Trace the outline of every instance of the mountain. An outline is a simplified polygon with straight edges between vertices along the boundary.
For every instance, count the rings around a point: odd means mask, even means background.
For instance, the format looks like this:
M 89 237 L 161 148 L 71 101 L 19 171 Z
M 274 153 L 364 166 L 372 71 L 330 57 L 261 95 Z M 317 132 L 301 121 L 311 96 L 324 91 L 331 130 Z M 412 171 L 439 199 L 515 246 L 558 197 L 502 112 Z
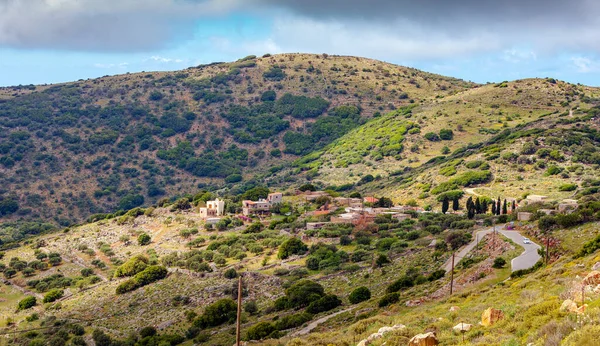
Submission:
M 84 220 L 90 215 L 156 203 L 161 198 L 185 194 L 200 188 L 219 188 L 236 184 L 235 193 L 264 181 L 253 179 L 258 174 L 275 172 L 293 160 L 326 146 L 334 140 L 374 118 L 393 110 L 445 98 L 477 86 L 476 84 L 364 58 L 301 54 L 283 54 L 258 58 L 250 56 L 231 63 L 216 63 L 190 68 L 183 71 L 128 74 L 62 84 L 0 88 L 0 216 L 5 221 L 43 221 L 64 226 Z

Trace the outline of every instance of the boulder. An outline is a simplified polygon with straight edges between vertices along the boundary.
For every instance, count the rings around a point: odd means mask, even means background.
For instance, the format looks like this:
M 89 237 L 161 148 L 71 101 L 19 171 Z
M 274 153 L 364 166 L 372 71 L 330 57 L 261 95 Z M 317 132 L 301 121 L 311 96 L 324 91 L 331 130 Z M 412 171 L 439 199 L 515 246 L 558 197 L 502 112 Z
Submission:
M 460 310 L 460 307 L 456 306 L 451 306 L 453 307 L 450 307 L 449 311 L 452 312 L 456 312 Z
M 585 285 L 595 285 L 593 286 L 600 284 L 600 271 L 599 271 L 593 270 L 595 271 L 591 271 L 582 281 L 582 284 Z
M 597 262 L 592 266 L 592 270 L 596 271 L 600 270 L 600 262 Z
M 472 324 L 460 323 L 453 327 L 453 331 L 456 333 L 467 332 L 471 330 L 473 326 Z
M 408 345 L 411 346 L 434 346 L 438 345 L 438 341 L 436 337 L 435 333 L 431 332 L 428 333 L 420 334 L 415 335 L 413 338 L 411 338 Z
M 568 299 L 564 301 L 561 306 L 560 309 L 561 312 L 576 312 L 577 310 L 577 304 L 573 301 L 569 299 Z
M 405 325 L 399 324 L 397 325 L 392 326 L 394 327 L 381 327 L 376 334 L 375 332 L 365 339 L 360 341 L 357 345 L 358 346 L 368 346 L 374 341 L 381 338 L 387 333 L 398 330 L 401 330 L 407 327 L 403 326 Z
M 504 315 L 501 310 L 495 309 L 490 307 L 483 312 L 481 321 L 481 325 L 485 326 L 486 327 L 491 326 L 500 320 L 504 319 Z

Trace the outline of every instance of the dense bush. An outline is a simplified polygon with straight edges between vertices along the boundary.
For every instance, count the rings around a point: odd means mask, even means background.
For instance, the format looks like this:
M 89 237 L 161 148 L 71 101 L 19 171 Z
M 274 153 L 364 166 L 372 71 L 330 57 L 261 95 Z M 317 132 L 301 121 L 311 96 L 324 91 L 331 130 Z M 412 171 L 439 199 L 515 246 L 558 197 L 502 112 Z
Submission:
M 288 304 L 289 304 L 288 308 L 295 308 L 308 306 L 311 303 L 319 299 L 325 295 L 323 287 L 319 284 L 313 281 L 309 280 L 300 280 L 294 284 L 285 291 Z
M 17 310 L 25 310 L 30 308 L 36 305 L 37 301 L 36 297 L 32 296 L 28 296 L 20 301 L 19 301 L 18 305 Z
M 359 287 L 352 291 L 350 295 L 349 294 L 349 299 L 350 303 L 355 304 L 368 300 L 371 298 L 371 294 L 370 290 L 366 287 L 362 286 L 363 287 Z
M 298 255 L 303 254 L 307 252 L 308 248 L 300 239 L 296 238 L 290 238 L 284 242 L 280 247 L 278 253 L 278 258 L 282 259 L 286 259 L 293 255 Z
M 506 261 L 505 259 L 501 257 L 497 257 L 496 259 L 495 257 L 492 267 L 498 269 L 502 268 L 506 265 Z
M 237 304 L 231 299 L 226 298 L 218 300 L 214 303 L 207 306 L 203 314 L 193 321 L 193 326 L 201 328 L 205 328 L 218 326 L 224 323 L 230 323 L 234 321 L 236 317 L 237 311 Z
M 148 258 L 143 255 L 136 255 L 128 260 L 123 264 L 117 268 L 114 274 L 115 277 L 119 277 L 132 276 L 144 270 L 148 265 Z
M 441 129 L 439 133 L 439 138 L 443 140 L 452 140 L 454 135 L 452 130 L 448 129 Z
M 341 301 L 336 295 L 330 294 L 322 297 L 314 301 L 309 304 L 306 310 L 308 313 L 315 314 L 331 310 L 341 305 Z
M 395 293 L 390 293 L 383 296 L 379 301 L 378 306 L 381 307 L 385 307 L 398 302 L 400 297 L 399 293 L 393 292 Z
M 138 243 L 140 246 L 144 246 L 150 244 L 151 240 L 151 238 L 147 233 L 143 233 L 138 236 Z
M 262 340 L 267 338 L 278 332 L 275 327 L 272 323 L 268 322 L 260 322 L 247 329 L 247 334 L 246 336 L 247 340 Z
M 121 294 L 128 292 L 162 279 L 166 277 L 168 272 L 166 268 L 161 266 L 154 265 L 148 267 L 142 271 L 136 274 L 130 279 L 124 282 L 117 286 L 116 293 Z
M 434 141 L 440 141 L 440 138 L 437 133 L 431 132 L 424 134 L 424 138 L 430 141 L 436 142 Z
M 278 319 L 275 323 L 275 328 L 280 331 L 294 328 L 298 327 L 311 320 L 314 317 L 309 313 L 304 312 L 304 313 L 293 314 L 284 316 Z
M 45 303 L 53 302 L 63 297 L 64 293 L 65 292 L 61 289 L 52 289 L 44 296 L 43 301 Z
M 600 249 L 600 236 L 597 236 L 596 238 L 590 241 L 585 243 L 581 249 L 574 255 L 574 258 L 578 258 L 586 256 L 591 254 L 595 252 L 599 249 Z

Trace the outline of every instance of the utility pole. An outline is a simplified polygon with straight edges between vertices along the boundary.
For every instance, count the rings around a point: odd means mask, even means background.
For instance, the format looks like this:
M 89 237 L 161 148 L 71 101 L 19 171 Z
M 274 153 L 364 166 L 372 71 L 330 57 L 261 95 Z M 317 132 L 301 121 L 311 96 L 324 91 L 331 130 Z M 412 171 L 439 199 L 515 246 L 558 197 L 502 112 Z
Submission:
M 240 273 L 238 284 L 238 288 L 237 313 L 236 335 L 236 346 L 240 346 L 241 344 L 241 314 L 242 292 L 242 277 Z
M 549 236 L 547 236 L 546 243 L 546 247 L 545 262 L 546 266 L 548 265 L 549 257 L 549 248 L 550 240 Z
M 452 254 L 452 258 L 451 267 L 452 267 L 451 272 L 451 276 L 450 291 L 450 295 L 452 295 L 453 291 L 453 283 L 454 269 L 455 253 Z

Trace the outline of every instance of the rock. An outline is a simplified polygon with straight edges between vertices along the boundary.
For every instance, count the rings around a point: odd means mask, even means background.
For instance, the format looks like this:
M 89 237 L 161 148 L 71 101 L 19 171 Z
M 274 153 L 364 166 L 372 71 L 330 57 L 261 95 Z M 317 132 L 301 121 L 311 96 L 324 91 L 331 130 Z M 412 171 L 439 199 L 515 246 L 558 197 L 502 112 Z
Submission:
M 375 332 L 365 339 L 360 341 L 357 345 L 358 346 L 368 346 L 374 341 L 381 338 L 387 333 L 394 331 L 399 330 L 406 328 L 404 325 L 400 324 L 396 325 L 392 326 L 394 327 L 381 327 L 376 334 Z
M 600 284 L 596 286 L 593 290 L 593 292 L 597 294 L 600 293 Z
M 586 309 L 587 309 L 588 305 L 589 304 L 583 304 L 583 305 L 577 308 L 575 312 L 578 314 L 584 314 Z
M 595 271 L 591 271 L 582 281 L 582 284 L 585 285 L 596 285 L 600 284 L 600 271 L 593 270 Z
M 418 334 L 411 338 L 408 345 L 411 346 L 434 346 L 438 345 L 438 341 L 435 334 L 433 332 L 429 332 L 429 333 L 422 334 Z
M 460 310 L 461 309 L 457 306 L 454 306 L 450 307 L 449 311 L 452 312 L 456 312 Z
M 486 326 L 486 327 L 491 326 L 500 320 L 504 319 L 504 315 L 501 310 L 495 309 L 490 307 L 483 312 L 482 316 L 481 325 Z
M 381 327 L 377 332 L 383 335 L 383 334 L 394 331 L 399 330 L 406 328 L 404 325 L 398 324 L 400 325 L 395 325 L 392 327 Z
M 577 308 L 577 304 L 571 300 L 570 299 L 566 299 L 562 304 L 559 310 L 562 312 L 576 312 Z
M 596 271 L 600 270 L 600 262 L 597 262 L 592 266 L 592 270 Z
M 472 324 L 460 323 L 453 327 L 453 331 L 456 333 L 467 332 L 471 330 L 473 326 Z

